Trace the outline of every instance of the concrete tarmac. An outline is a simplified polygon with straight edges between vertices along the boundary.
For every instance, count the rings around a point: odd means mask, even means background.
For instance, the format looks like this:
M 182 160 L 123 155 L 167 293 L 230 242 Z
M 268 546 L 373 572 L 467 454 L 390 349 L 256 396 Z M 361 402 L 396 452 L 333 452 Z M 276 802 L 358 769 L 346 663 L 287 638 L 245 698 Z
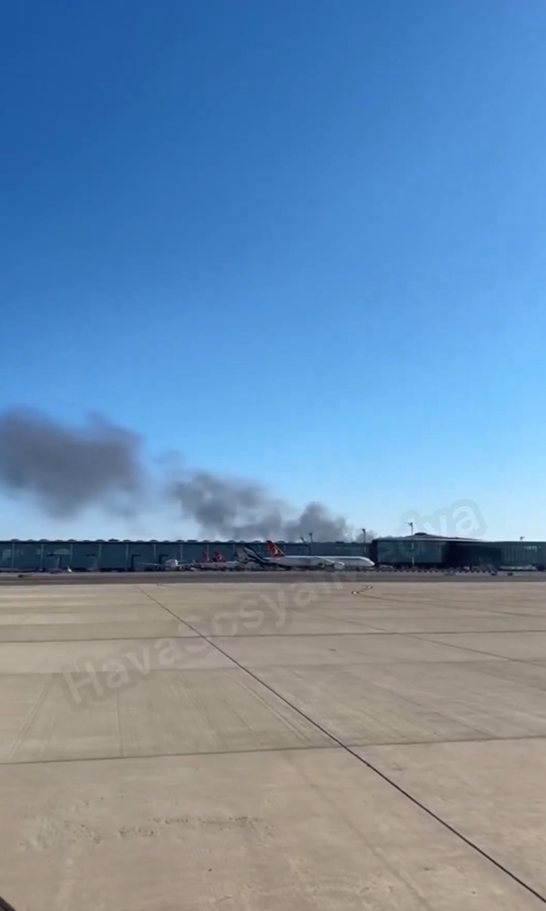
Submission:
M 382 578 L 288 573 L 276 578 L 203 575 L 162 574 L 158 580 L 131 576 L 121 580 L 65 576 L 37 584 L 26 578 L 0 588 L 0 893 L 19 911 L 386 911 L 538 911 L 546 902 L 546 592 L 539 579 L 479 577 L 448 583 L 444 577 Z
M 0 585 L 21 585 L 25 582 L 38 585 L 119 584 L 156 583 L 167 584 L 256 583 L 272 582 L 282 584 L 313 580 L 329 582 L 333 576 L 347 582 L 375 583 L 380 582 L 422 583 L 443 581 L 454 583 L 508 581 L 546 582 L 546 573 L 530 572 L 518 572 L 510 576 L 503 572 L 496 577 L 486 572 L 466 573 L 462 572 L 452 573 L 440 571 L 388 571 L 382 570 L 337 572 L 314 570 L 297 570 L 250 571 L 227 571 L 219 570 L 197 571 L 119 572 L 29 573 L 13 573 L 4 571 L 0 572 Z

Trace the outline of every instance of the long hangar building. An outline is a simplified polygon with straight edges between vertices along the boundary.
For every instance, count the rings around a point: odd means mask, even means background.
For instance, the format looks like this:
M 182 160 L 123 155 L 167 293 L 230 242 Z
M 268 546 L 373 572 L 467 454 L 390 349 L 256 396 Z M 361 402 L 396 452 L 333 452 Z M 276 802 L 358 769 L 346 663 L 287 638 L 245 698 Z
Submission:
M 142 571 L 174 559 L 181 563 L 200 562 L 219 553 L 227 560 L 234 559 L 237 544 L 246 543 L 265 555 L 267 551 L 263 542 L 121 540 L 38 540 L 0 540 L 0 571 L 51 571 L 69 569 L 76 571 Z M 532 566 L 540 570 L 546 569 L 546 542 L 513 541 L 489 542 L 476 539 L 451 538 L 418 533 L 412 536 L 378 538 L 366 546 L 360 542 L 314 542 L 310 545 L 299 542 L 279 542 L 282 549 L 289 554 L 309 553 L 336 556 L 367 555 L 377 564 L 397 568 L 436 569 L 469 566 L 473 567 Z
M 265 556 L 269 554 L 263 542 L 204 541 L 112 540 L 38 540 L 16 540 L 0 541 L 0 571 L 18 570 L 23 571 L 49 571 L 69 568 L 75 571 L 144 571 L 174 559 L 181 563 L 202 562 L 218 553 L 227 560 L 232 560 L 236 557 L 235 548 L 242 544 L 247 544 Z M 367 553 L 367 546 L 360 543 L 336 542 L 317 542 L 312 545 L 312 553 L 319 555 L 362 555 Z M 281 547 L 288 554 L 309 554 L 309 546 L 302 543 L 279 542 Z

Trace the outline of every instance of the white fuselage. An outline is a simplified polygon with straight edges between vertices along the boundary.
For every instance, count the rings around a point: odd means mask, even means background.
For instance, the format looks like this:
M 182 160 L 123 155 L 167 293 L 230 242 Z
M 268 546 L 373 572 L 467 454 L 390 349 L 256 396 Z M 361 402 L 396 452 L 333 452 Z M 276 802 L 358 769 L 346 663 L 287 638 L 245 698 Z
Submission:
M 347 567 L 362 569 L 370 569 L 375 568 L 374 562 L 369 558 L 361 556 L 341 556 L 336 558 L 328 557 L 329 560 L 336 560 L 337 562 L 341 562 Z
M 280 555 L 278 556 L 271 556 L 269 559 L 271 564 L 289 568 L 296 567 L 302 568 L 319 567 L 327 565 L 332 565 L 329 561 L 324 558 L 308 555 Z
M 326 567 L 331 568 L 341 568 L 349 567 L 363 569 L 374 568 L 374 562 L 365 557 L 361 556 L 335 556 L 301 555 L 283 555 L 276 557 L 271 557 L 271 563 L 277 565 L 288 568 L 322 568 Z

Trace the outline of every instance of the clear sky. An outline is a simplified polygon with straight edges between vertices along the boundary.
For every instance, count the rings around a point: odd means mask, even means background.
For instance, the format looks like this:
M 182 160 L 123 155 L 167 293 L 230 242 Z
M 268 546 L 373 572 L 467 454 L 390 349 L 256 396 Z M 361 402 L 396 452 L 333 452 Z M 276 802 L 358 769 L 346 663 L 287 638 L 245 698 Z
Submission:
M 546 537 L 546 498 L 541 482 L 546 431 L 543 417 L 546 251 L 546 53 L 546 8 L 542 0 L 367 0 L 80 0 L 76 3 L 31 1 L 5 4 L 0 39 L 2 112 L 0 408 L 30 404 L 71 423 L 93 408 L 145 435 L 150 456 L 175 448 L 192 464 L 261 480 L 298 504 L 319 498 L 356 524 L 392 534 L 408 511 L 423 516 L 470 498 L 483 515 L 486 537 Z M 125 536 L 124 523 L 91 515 L 66 523 L 42 516 L 26 501 L 2 500 L 0 536 Z M 141 531 L 154 537 L 192 531 L 172 515 L 156 514 Z

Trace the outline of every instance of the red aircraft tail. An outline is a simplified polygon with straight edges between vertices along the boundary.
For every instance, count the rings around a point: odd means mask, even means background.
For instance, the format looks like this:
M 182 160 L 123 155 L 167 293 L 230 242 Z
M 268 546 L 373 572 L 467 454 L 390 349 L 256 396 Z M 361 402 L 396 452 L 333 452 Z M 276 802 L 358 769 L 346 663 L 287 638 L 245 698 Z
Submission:
M 219 552 L 218 551 L 214 552 L 213 557 L 214 562 L 221 563 L 226 562 L 226 558 Z
M 201 557 L 201 562 L 205 563 L 210 562 L 210 559 L 209 554 L 203 551 Z
M 268 540 L 266 543 L 267 548 L 271 557 L 276 558 L 280 557 L 285 556 L 284 552 L 272 541 Z

